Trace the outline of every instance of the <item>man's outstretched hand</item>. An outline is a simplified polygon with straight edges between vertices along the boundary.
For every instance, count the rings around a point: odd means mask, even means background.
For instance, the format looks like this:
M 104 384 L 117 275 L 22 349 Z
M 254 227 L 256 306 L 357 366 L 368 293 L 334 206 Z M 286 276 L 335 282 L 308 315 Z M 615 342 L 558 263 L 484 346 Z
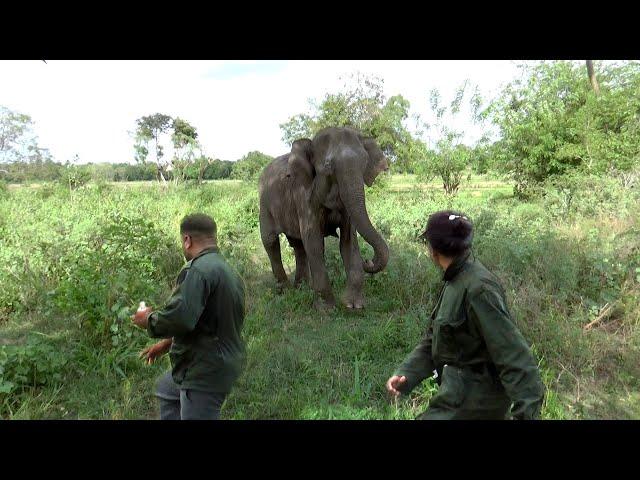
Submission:
M 172 339 L 166 339 L 146 348 L 141 352 L 139 356 L 146 361 L 146 363 L 150 365 L 158 359 L 169 351 L 172 343 Z
M 152 311 L 151 307 L 147 307 L 141 310 L 137 310 L 135 314 L 131 316 L 132 322 L 137 326 L 143 329 L 146 329 L 148 324 L 148 317 Z
M 388 379 L 386 384 L 386 388 L 389 394 L 390 394 L 394 397 L 398 397 L 401 393 L 398 389 L 402 387 L 402 385 L 406 383 L 406 377 L 402 376 L 394 375 Z

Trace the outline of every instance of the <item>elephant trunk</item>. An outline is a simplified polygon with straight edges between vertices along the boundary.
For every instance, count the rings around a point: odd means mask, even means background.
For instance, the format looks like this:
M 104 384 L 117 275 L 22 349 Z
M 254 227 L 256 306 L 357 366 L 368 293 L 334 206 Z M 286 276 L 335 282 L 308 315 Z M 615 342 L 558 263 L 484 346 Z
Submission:
M 389 256 L 388 246 L 382 237 L 373 226 L 371 222 L 366 208 L 364 187 L 364 183 L 362 173 L 355 171 L 343 172 L 338 179 L 341 200 L 345 207 L 356 230 L 374 249 L 374 256 L 372 261 L 365 261 L 362 266 L 367 273 L 376 273 L 382 271 L 387 264 Z

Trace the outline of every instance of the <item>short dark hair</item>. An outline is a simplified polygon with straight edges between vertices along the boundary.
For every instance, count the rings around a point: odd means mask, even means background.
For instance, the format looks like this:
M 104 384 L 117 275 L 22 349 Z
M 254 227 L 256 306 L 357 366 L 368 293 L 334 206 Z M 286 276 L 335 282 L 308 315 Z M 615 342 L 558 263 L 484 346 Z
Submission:
M 217 227 L 215 222 L 212 217 L 202 213 L 195 213 L 184 217 L 180 225 L 180 231 L 181 235 L 189 235 L 197 239 L 208 238 L 215 240 L 217 240 Z
M 433 213 L 429 218 L 425 230 L 418 238 L 429 243 L 432 249 L 446 256 L 457 256 L 469 249 L 472 245 L 473 233 L 473 227 L 471 222 L 463 213 L 450 210 L 446 210 Z

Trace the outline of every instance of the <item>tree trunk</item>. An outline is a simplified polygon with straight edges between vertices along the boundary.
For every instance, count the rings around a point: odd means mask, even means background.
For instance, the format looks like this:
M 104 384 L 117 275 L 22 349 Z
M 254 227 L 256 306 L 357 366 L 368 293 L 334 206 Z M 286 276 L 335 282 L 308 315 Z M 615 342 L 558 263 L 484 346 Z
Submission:
M 160 161 L 159 152 L 158 140 L 159 132 L 154 132 L 155 148 L 156 160 L 158 167 L 159 177 L 159 181 L 161 180 L 164 186 L 165 184 L 166 187 L 167 182 L 163 174 L 163 168 Z
M 593 62 L 592 60 L 586 60 L 587 71 L 590 83 L 596 95 L 599 95 L 600 91 L 599 89 L 599 85 L 596 78 L 594 69 Z
M 159 183 L 161 180 L 164 186 L 167 182 L 163 174 L 163 170 L 161 165 L 159 163 L 157 166 L 158 178 Z

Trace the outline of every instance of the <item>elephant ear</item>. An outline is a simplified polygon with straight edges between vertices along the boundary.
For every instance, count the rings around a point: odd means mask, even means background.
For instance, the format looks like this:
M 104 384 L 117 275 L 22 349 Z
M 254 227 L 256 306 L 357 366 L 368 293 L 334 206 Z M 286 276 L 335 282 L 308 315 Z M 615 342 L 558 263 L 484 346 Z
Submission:
M 312 142 L 310 139 L 304 138 L 295 141 L 292 145 L 291 153 L 289 155 L 286 176 L 300 180 L 303 184 L 307 185 L 311 184 L 315 175 L 315 171 L 313 165 L 313 155 Z
M 362 144 L 367 152 L 369 157 L 367 161 L 367 169 L 374 169 L 379 162 L 384 158 L 384 154 L 379 147 L 376 141 L 373 137 L 362 137 Z

